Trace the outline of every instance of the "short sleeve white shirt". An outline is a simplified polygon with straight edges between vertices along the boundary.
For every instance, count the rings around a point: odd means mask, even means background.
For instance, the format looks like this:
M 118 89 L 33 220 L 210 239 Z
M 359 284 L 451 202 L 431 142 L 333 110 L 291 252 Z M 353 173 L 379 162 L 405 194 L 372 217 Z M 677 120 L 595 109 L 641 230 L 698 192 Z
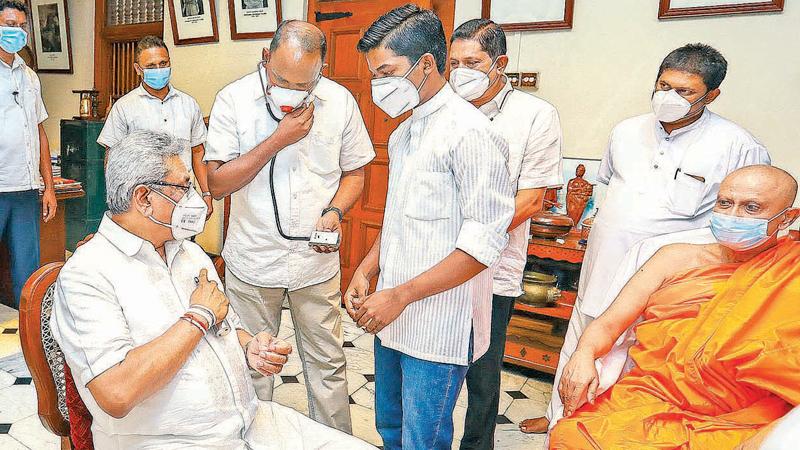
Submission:
M 375 153 L 358 106 L 352 94 L 344 87 L 323 77 L 312 93 L 315 108 L 312 128 L 306 137 L 280 151 L 275 158 L 274 179 L 275 192 L 282 230 L 289 236 L 309 237 L 323 211 L 330 203 L 338 189 L 342 173 L 361 168 L 374 158 Z M 247 185 L 231 195 L 231 210 L 228 231 L 222 254 L 228 269 L 244 282 L 261 287 L 280 287 L 295 290 L 328 280 L 339 272 L 339 253 L 318 253 L 309 247 L 307 241 L 285 240 L 277 231 L 269 181 L 269 162 Z M 248 75 L 228 85 L 218 93 L 211 112 L 205 160 L 230 161 L 250 151 L 272 134 L 279 125 L 268 113 L 259 75 L 264 76 L 263 70 Z
M 27 66 L 19 55 L 16 54 L 11 66 L 0 60 L 0 192 L 13 192 L 39 189 L 41 185 L 40 180 L 40 138 L 38 125 L 49 118 L 42 100 L 40 81 L 35 72 Z

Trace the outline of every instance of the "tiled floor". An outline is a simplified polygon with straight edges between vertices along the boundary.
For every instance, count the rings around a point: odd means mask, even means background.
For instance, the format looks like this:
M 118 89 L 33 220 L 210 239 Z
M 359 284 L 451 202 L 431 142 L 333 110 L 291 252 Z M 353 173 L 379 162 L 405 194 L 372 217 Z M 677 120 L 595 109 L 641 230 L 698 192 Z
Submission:
M 59 442 L 55 436 L 43 428 L 37 416 L 35 391 L 19 347 L 17 312 L 0 304 L 0 450 L 31 449 L 36 450 L 59 449 Z M 543 436 L 526 435 L 518 431 L 518 424 L 522 419 L 543 415 L 552 387 L 552 378 L 532 371 L 522 371 L 507 366 L 502 375 L 501 398 L 497 419 L 496 450 L 535 450 L 543 447 Z M 374 409 L 374 361 L 372 351 L 373 337 L 358 329 L 343 310 L 345 341 L 344 346 L 348 364 L 348 378 L 354 435 L 380 446 L 380 438 L 375 430 Z M 295 351 L 276 382 L 274 400 L 307 414 L 308 410 L 303 376 L 299 357 Z M 467 394 L 464 388 L 456 406 L 454 423 L 457 440 L 462 436 Z M 284 310 L 284 319 L 278 336 L 295 345 L 294 331 L 288 310 Z M 459 448 L 456 440 L 453 448 Z

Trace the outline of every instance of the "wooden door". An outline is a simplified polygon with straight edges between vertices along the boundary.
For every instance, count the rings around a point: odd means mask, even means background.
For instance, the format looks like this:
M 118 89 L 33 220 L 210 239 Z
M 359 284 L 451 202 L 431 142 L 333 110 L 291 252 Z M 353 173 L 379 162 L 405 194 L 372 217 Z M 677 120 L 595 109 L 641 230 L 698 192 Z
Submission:
M 391 119 L 371 102 L 371 76 L 365 58 L 355 49 L 359 39 L 374 20 L 394 8 L 409 3 L 409 0 L 309 0 L 308 21 L 316 24 L 325 33 L 328 45 L 328 67 L 325 76 L 344 86 L 352 92 L 359 106 L 376 151 L 376 157 L 365 169 L 365 187 L 361 197 L 342 221 L 343 237 L 340 252 L 342 272 L 342 291 L 346 289 L 353 273 L 374 242 L 381 228 L 388 184 L 388 162 L 387 145 L 389 136 L 398 124 L 407 117 L 408 113 L 396 119 Z M 420 0 L 411 2 L 421 7 L 435 10 L 443 22 L 448 39 L 453 30 L 454 0 Z

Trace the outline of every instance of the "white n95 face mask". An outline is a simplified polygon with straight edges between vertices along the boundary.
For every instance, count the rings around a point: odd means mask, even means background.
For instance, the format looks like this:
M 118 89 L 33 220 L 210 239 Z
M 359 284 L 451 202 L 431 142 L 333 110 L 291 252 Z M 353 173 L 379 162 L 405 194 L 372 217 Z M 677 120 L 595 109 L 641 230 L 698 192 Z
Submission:
M 187 192 L 180 201 L 176 202 L 165 194 L 155 189 L 152 191 L 157 193 L 175 206 L 171 218 L 171 222 L 168 224 L 160 221 L 149 215 L 150 220 L 156 223 L 171 229 L 175 240 L 187 239 L 200 233 L 204 230 L 207 210 L 207 206 L 202 198 L 192 186 Z
M 490 80 L 489 75 L 494 67 L 497 60 L 495 59 L 492 63 L 487 73 L 475 69 L 459 67 L 451 71 L 449 81 L 454 91 L 465 100 L 470 101 L 478 98 L 486 92 L 490 85 Z
M 427 74 L 418 89 L 407 77 L 417 65 L 421 59 L 421 56 L 401 78 L 396 76 L 373 79 L 371 82 L 371 93 L 373 101 L 379 108 L 392 118 L 396 118 L 405 112 L 417 106 L 420 102 L 419 91 L 422 87 L 427 79 Z
M 708 92 L 695 102 L 691 103 L 680 95 L 673 89 L 667 91 L 663 90 L 655 90 L 651 99 L 651 106 L 658 121 L 665 123 L 672 123 L 687 117 L 692 107 L 696 104 L 704 100 L 708 94 Z M 702 108 L 697 112 L 702 111 Z
M 307 91 L 296 90 L 284 88 L 277 86 L 272 86 L 269 91 L 267 96 L 270 103 L 274 108 L 273 113 L 277 118 L 283 118 L 286 114 L 290 113 L 305 103 L 310 98 L 310 93 Z

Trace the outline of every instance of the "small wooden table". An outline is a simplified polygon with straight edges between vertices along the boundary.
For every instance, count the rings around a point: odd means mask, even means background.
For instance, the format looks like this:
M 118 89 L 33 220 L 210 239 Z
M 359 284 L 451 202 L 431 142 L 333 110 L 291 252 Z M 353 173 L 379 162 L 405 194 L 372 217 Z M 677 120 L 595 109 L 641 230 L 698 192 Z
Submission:
M 567 324 L 571 316 L 578 292 L 564 289 L 554 307 L 536 307 L 517 302 L 509 325 L 503 361 L 513 364 L 538 370 L 544 372 L 554 374 L 558 366 L 560 350 L 563 343 Z M 563 243 L 550 239 L 531 238 L 528 248 L 528 255 L 541 259 L 559 261 L 574 264 L 582 264 L 586 246 L 579 244 L 580 236 L 575 230 L 562 239 Z
M 77 192 L 55 193 L 58 204 L 56 214 L 49 222 L 44 222 L 40 217 L 40 265 L 58 261 L 65 261 L 66 240 L 65 221 L 65 201 L 72 198 L 84 197 L 86 193 L 82 190 Z M 4 243 L 0 243 L 0 299 L 11 307 L 12 300 L 12 290 L 8 249 Z

